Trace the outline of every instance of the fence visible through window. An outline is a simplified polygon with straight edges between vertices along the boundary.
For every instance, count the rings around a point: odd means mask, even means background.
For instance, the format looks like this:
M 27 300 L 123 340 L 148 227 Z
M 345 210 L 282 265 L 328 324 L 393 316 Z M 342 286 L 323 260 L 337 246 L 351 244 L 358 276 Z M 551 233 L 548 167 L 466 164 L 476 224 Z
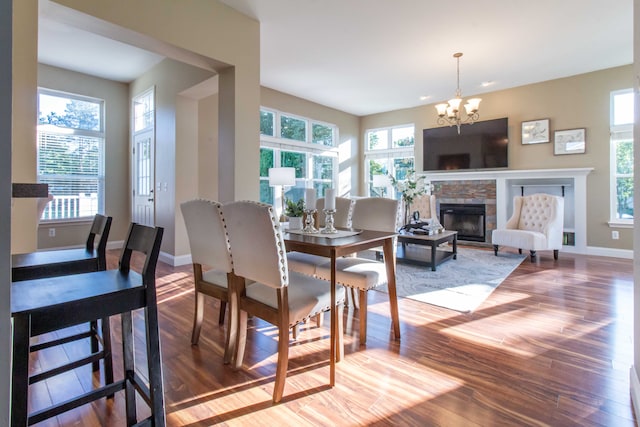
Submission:
M 98 211 L 98 193 L 82 193 L 74 196 L 54 196 L 52 200 L 48 203 L 43 212 L 41 220 L 71 219 L 74 218 L 93 217 Z

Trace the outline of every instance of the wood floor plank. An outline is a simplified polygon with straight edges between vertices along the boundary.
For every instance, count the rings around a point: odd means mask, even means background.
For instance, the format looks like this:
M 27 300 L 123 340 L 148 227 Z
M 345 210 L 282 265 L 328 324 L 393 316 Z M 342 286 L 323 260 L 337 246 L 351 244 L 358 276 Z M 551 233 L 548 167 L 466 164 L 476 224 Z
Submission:
M 633 264 L 628 260 L 561 253 L 559 261 L 544 253 L 532 264 L 527 258 L 475 312 L 465 314 L 403 298 L 399 301 L 402 341 L 394 341 L 390 319 L 388 293 L 370 291 L 367 346 L 358 345 L 358 311 L 345 309 L 345 358 L 337 366 L 335 388 L 329 388 L 329 317 L 319 329 L 313 321 L 304 325 L 297 340 L 290 339 L 290 361 L 283 401 L 275 406 L 271 401 L 277 356 L 277 330 L 259 319 L 250 319 L 244 365 L 238 370 L 222 363 L 226 326 L 217 325 L 219 302 L 206 297 L 204 320 L 199 344 L 193 347 L 190 342 L 194 302 L 191 266 L 172 267 L 159 262 L 157 271 L 159 308 L 167 422 L 169 426 L 251 425 L 312 426 L 338 425 L 411 426 L 436 425 L 463 426 L 634 426 L 636 421 L 631 404 L 629 370 L 633 361 Z M 103 373 L 95 374 L 87 367 L 31 387 L 30 405 L 32 410 L 104 381 Z M 113 401 L 101 400 L 67 413 L 41 425 L 123 426 L 124 400 L 120 392 Z M 30 368 L 33 373 L 87 350 L 86 340 L 33 354 Z M 121 377 L 120 318 L 111 318 L 116 378 Z M 134 314 L 136 354 L 145 359 L 141 312 Z M 109 251 L 109 269 L 117 266 L 118 251 Z M 141 402 L 137 402 L 141 412 L 146 410 Z

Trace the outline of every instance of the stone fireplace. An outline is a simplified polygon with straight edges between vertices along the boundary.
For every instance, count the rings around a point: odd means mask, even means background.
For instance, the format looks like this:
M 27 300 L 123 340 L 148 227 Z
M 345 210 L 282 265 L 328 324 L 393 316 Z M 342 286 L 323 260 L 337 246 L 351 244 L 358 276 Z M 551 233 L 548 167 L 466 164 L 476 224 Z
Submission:
M 430 181 L 433 185 L 438 207 L 440 222 L 446 229 L 458 231 L 458 240 L 490 243 L 491 231 L 496 228 L 496 180 L 460 180 L 458 181 Z

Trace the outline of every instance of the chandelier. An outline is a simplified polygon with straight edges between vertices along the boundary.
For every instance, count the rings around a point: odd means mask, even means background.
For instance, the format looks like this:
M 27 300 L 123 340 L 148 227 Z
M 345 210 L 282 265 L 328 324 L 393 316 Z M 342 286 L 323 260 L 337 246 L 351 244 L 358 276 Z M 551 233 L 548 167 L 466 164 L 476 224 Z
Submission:
M 457 125 L 458 134 L 460 134 L 460 125 L 466 123 L 472 124 L 479 119 L 478 111 L 481 100 L 480 98 L 474 98 L 467 100 L 464 106 L 466 114 L 464 118 L 461 117 L 460 106 L 463 101 L 460 86 L 460 80 L 459 61 L 463 53 L 456 53 L 452 56 L 457 59 L 457 86 L 455 98 L 449 100 L 448 103 L 443 103 L 435 105 L 438 115 L 437 123 L 441 125 L 447 124 L 450 126 Z

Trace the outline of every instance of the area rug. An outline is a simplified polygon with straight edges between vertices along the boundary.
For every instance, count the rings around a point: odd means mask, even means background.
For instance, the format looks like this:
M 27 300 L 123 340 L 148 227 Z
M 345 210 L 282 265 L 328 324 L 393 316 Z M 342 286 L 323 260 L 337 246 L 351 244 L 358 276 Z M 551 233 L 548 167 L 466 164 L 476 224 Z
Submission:
M 437 267 L 435 272 L 429 267 L 406 264 L 397 262 L 396 279 L 398 296 L 407 298 L 465 313 L 472 312 L 486 300 L 489 296 L 520 264 L 527 257 L 516 253 L 500 252 L 496 258 L 493 251 L 468 248 L 458 248 L 457 260 L 450 259 Z M 375 290 L 387 292 L 386 285 Z

